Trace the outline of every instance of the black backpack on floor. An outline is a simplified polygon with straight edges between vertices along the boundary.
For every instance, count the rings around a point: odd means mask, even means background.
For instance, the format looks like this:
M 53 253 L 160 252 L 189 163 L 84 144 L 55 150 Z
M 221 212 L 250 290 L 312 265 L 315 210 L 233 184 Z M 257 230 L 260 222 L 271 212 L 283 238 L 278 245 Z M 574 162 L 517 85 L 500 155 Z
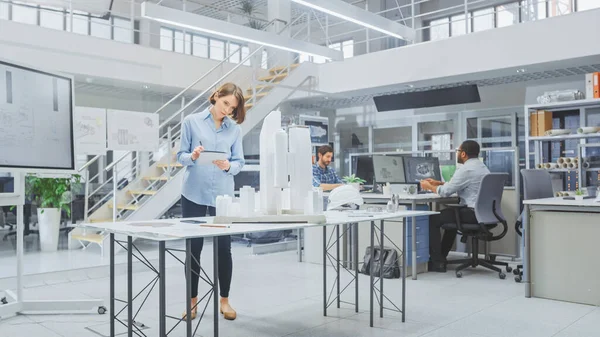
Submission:
M 380 247 L 375 247 L 373 250 L 372 247 L 367 247 L 364 258 L 364 263 L 360 271 L 362 273 L 368 275 L 372 274 L 377 277 L 380 277 L 381 273 L 380 269 L 381 265 L 380 261 L 383 259 L 383 278 L 400 278 L 400 269 L 398 255 L 397 251 L 395 249 L 385 246 L 382 253 Z

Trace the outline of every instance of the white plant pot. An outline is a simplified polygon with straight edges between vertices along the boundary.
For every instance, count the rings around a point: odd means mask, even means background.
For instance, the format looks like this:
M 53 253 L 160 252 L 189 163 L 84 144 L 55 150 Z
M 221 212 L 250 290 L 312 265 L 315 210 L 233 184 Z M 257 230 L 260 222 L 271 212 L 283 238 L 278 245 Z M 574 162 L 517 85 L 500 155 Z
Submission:
M 360 183 L 349 183 L 349 185 L 355 188 L 360 191 Z
M 584 200 L 584 195 L 575 195 L 575 200 L 580 201 Z
M 39 235 L 41 250 L 45 252 L 57 251 L 58 247 L 58 243 L 60 223 L 60 216 L 61 214 L 60 209 L 54 208 L 42 208 L 37 209 L 38 217 Z

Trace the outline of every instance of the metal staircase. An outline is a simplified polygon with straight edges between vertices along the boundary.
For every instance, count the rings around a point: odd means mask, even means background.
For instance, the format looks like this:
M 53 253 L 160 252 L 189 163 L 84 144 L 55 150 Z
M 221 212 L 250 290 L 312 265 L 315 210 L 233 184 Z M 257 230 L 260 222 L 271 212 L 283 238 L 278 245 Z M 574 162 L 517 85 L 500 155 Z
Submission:
M 295 57 L 290 64 L 272 68 L 265 74 L 265 70 L 255 68 L 252 79 L 239 80 L 234 77 L 234 71 L 262 50 L 265 46 L 261 46 L 212 84 L 197 95 L 180 109 L 162 122 L 160 126 L 160 151 L 148 155 L 149 165 L 146 169 L 142 168 L 139 152 L 134 157 L 133 152 L 128 152 L 108 165 L 104 170 L 109 178 L 90 191 L 90 181 L 97 181 L 105 172 L 100 172 L 93 177 L 89 176 L 90 165 L 96 164 L 101 156 L 96 156 L 80 168 L 85 182 L 85 222 L 135 221 L 159 218 L 180 199 L 184 168 L 175 160 L 181 134 L 180 128 L 185 117 L 205 109 L 210 106 L 207 98 L 219 85 L 226 82 L 243 83 L 250 83 L 245 96 L 247 115 L 246 121 L 242 125 L 243 135 L 245 135 L 263 120 L 266 115 L 277 108 L 279 104 L 301 87 L 310 85 L 317 74 L 317 66 L 309 62 L 298 64 Z M 106 234 L 77 228 L 70 233 L 70 240 L 78 240 L 83 246 L 92 243 L 104 246 Z M 155 112 L 159 113 L 167 106 L 187 93 L 201 80 L 222 70 L 220 66 L 227 61 L 229 56 L 223 61 L 186 88 Z M 274 55 L 267 60 L 270 64 L 277 64 Z M 131 162 L 123 160 L 129 157 L 134 158 Z

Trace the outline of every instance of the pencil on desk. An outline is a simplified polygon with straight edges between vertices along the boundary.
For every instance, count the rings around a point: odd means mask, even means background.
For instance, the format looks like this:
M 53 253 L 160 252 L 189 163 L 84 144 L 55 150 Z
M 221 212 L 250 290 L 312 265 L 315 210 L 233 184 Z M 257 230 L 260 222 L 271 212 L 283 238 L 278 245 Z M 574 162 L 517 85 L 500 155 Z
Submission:
M 213 225 L 205 224 L 201 224 L 200 227 L 204 227 L 221 228 L 230 228 L 230 226 L 228 225 Z

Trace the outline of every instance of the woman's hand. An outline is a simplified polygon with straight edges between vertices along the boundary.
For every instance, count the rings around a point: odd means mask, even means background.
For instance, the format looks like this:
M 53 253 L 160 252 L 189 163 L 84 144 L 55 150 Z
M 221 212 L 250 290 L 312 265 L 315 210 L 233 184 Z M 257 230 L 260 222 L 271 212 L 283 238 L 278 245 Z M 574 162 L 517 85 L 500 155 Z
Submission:
M 224 171 L 228 171 L 230 169 L 231 165 L 229 161 L 227 160 L 216 160 L 212 162 L 214 164 L 222 170 Z
M 194 162 L 200 155 L 200 153 L 204 151 L 204 147 L 202 146 L 197 146 L 193 151 L 191 155 L 191 158 Z

